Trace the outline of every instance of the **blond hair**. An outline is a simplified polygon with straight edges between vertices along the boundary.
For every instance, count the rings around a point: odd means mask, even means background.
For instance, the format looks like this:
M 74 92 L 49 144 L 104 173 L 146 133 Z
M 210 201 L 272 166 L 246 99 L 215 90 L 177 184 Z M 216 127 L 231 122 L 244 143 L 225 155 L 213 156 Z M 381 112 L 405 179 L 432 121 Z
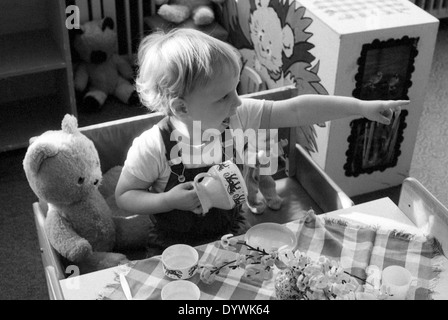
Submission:
M 171 114 L 170 109 L 171 99 L 183 97 L 197 88 L 205 85 L 225 68 L 231 68 L 237 76 L 240 71 L 241 65 L 239 53 L 233 46 L 194 29 L 175 29 L 166 33 L 162 31 L 154 32 L 143 39 L 138 49 L 138 62 L 139 68 L 136 83 L 136 88 L 143 105 L 151 110 L 164 112 L 167 116 Z

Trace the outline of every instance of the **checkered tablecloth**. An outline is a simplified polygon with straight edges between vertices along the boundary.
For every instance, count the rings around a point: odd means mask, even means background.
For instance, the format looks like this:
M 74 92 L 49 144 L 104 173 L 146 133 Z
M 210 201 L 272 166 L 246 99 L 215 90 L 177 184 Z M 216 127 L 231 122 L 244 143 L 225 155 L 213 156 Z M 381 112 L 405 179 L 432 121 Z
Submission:
M 316 216 L 310 211 L 301 219 L 289 223 L 285 226 L 293 231 L 299 240 L 297 249 L 316 259 L 322 255 L 339 261 L 347 272 L 361 279 L 368 278 L 365 271 L 368 266 L 377 266 L 380 270 L 392 264 L 404 266 L 409 270 L 417 281 L 417 285 L 411 289 L 408 298 L 422 300 L 431 299 L 431 289 L 440 271 L 435 263 L 441 252 L 436 239 L 401 232 L 397 230 L 386 230 L 373 226 L 359 226 L 351 224 L 343 220 L 328 219 L 323 216 Z M 222 272 L 212 284 L 201 283 L 198 273 L 190 280 L 198 285 L 201 291 L 201 300 L 217 299 L 234 300 L 264 300 L 275 299 L 274 280 L 278 269 L 274 271 L 273 277 L 265 281 L 249 280 L 243 276 L 244 270 L 238 269 Z M 172 280 L 164 276 L 160 256 L 132 262 L 121 271 L 125 273 L 135 299 L 159 299 L 162 287 Z M 206 265 L 214 262 L 216 258 L 232 258 L 236 253 L 222 249 L 219 242 L 216 242 L 197 247 L 200 258 L 199 265 Z M 99 299 L 126 299 L 119 284 L 117 275 L 117 282 L 109 285 L 100 295 Z

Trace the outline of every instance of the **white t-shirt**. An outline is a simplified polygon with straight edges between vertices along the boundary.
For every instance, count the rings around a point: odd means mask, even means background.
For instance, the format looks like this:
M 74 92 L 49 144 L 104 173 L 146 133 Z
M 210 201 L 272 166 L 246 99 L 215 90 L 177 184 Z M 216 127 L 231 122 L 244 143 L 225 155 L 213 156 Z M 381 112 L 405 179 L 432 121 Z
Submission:
M 128 152 L 126 161 L 123 169 L 137 178 L 150 184 L 152 192 L 160 193 L 164 191 L 171 172 L 168 162 L 165 155 L 166 151 L 160 131 L 159 127 L 155 125 L 150 129 L 144 132 L 138 137 L 134 139 L 133 143 Z M 243 132 L 248 129 L 258 130 L 259 128 L 263 112 L 267 107 L 265 100 L 247 99 L 242 99 L 242 105 L 237 108 L 236 114 L 230 118 L 229 129 L 241 129 Z M 195 164 L 189 164 L 191 161 L 188 154 L 182 152 L 182 157 L 185 168 L 200 167 L 210 165 L 210 163 Z M 194 146 L 189 147 L 193 149 L 197 148 L 202 149 L 203 155 L 208 148 L 212 148 L 216 150 L 221 150 L 221 146 L 213 146 L 214 143 L 219 143 L 218 139 L 213 139 L 204 149 L 204 145 Z M 218 159 L 222 159 L 222 153 L 213 155 Z M 208 151 L 207 154 L 213 154 Z

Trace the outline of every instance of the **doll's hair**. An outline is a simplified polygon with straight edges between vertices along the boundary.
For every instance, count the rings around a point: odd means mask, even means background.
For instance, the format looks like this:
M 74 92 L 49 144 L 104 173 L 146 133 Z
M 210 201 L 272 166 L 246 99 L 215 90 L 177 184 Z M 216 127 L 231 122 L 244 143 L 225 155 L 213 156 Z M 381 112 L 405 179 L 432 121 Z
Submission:
M 174 29 L 168 32 L 159 31 L 152 33 L 144 38 L 140 44 L 138 52 L 138 74 L 136 80 L 136 88 L 143 105 L 154 111 L 160 111 L 167 115 L 171 115 L 170 107 L 172 99 L 181 98 L 198 88 L 206 85 L 224 70 L 228 69 L 239 75 L 241 67 L 241 61 L 239 53 L 233 46 L 194 29 Z

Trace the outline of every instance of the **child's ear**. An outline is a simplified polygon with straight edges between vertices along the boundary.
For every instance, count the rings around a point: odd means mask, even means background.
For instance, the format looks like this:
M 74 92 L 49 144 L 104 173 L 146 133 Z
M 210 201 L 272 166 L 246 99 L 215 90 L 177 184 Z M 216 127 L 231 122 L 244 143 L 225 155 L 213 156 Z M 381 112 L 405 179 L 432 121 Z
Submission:
M 171 107 L 170 105 L 171 110 L 175 116 L 182 117 L 186 115 L 188 111 L 187 106 L 187 104 L 185 100 L 181 98 L 174 98 L 171 102 Z

